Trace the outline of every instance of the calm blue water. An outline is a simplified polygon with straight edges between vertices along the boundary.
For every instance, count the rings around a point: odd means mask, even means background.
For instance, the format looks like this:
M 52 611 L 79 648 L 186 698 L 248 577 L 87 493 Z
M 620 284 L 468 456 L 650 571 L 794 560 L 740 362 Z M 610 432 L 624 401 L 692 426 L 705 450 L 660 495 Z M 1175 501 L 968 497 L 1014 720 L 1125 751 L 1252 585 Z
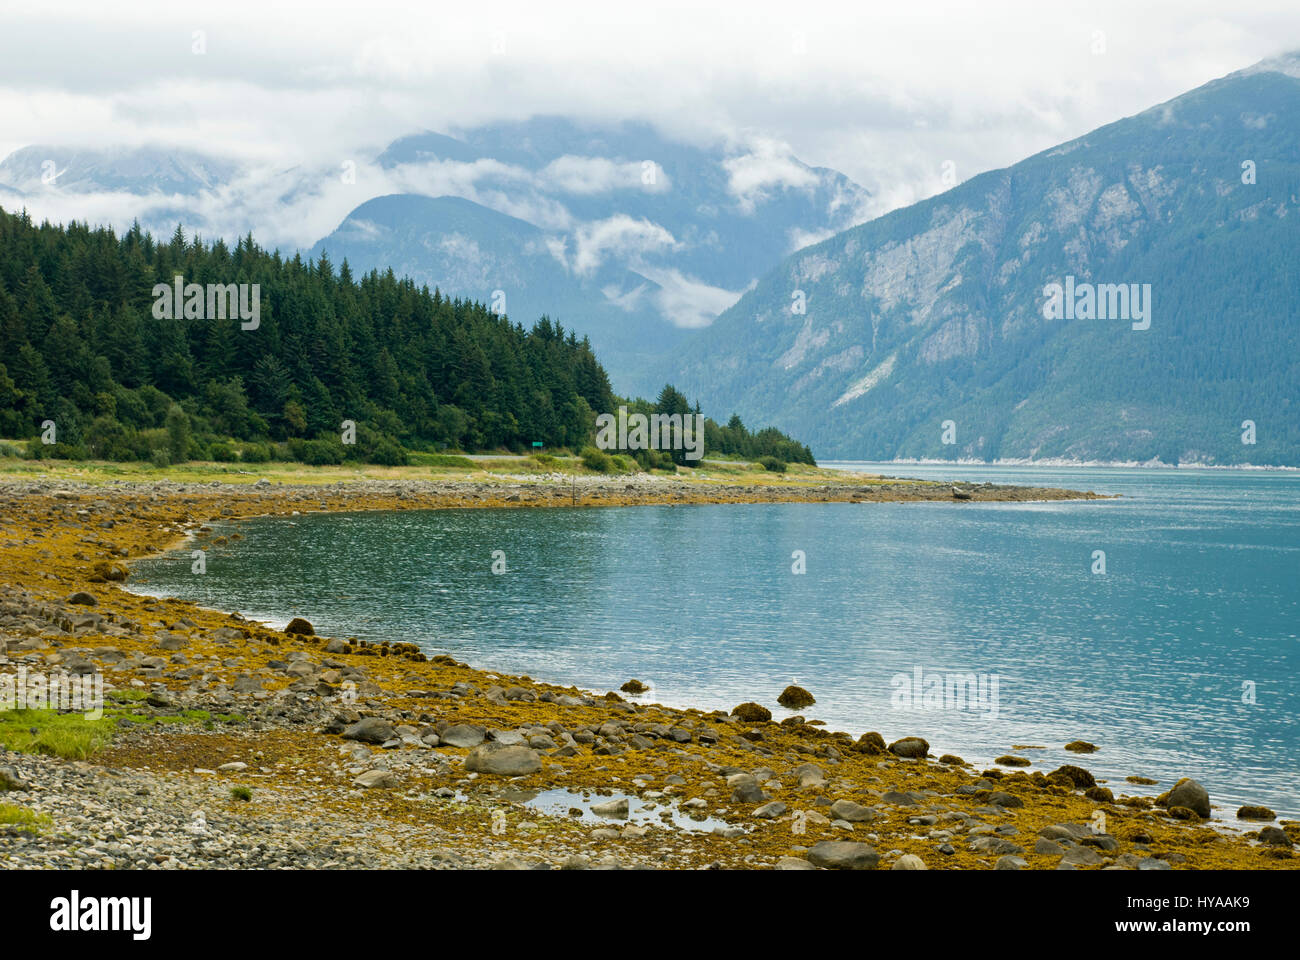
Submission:
M 303 614 L 324 634 L 411 641 L 480 666 L 605 691 L 634 676 L 653 685 L 656 702 L 724 708 L 752 699 L 768 704 L 794 679 L 819 699 L 803 713 L 839 730 L 925 736 L 936 753 L 953 752 L 982 765 L 1018 744 L 1047 746 L 1026 752 L 1038 769 L 1075 761 L 1112 780 L 1139 773 L 1169 783 L 1181 775 L 1199 778 L 1217 804 L 1261 803 L 1300 816 L 1300 476 L 1290 473 L 1082 468 L 841 465 L 894 475 L 1031 483 L 1123 494 L 1121 501 L 1030 504 L 817 504 L 521 510 L 470 510 L 271 518 L 238 524 L 246 540 L 209 556 L 207 575 L 191 575 L 188 555 L 136 565 L 144 590 L 277 621 Z M 990 700 L 911 710 L 894 695 L 920 669 L 924 677 L 972 674 L 983 679 Z M 1081 759 L 1060 749 L 1073 738 L 1093 741 L 1102 751 Z M 506 574 L 490 572 L 496 550 L 505 552 Z M 806 574 L 792 573 L 795 550 L 806 555 Z M 1105 551 L 1106 574 L 1092 573 L 1096 550 Z

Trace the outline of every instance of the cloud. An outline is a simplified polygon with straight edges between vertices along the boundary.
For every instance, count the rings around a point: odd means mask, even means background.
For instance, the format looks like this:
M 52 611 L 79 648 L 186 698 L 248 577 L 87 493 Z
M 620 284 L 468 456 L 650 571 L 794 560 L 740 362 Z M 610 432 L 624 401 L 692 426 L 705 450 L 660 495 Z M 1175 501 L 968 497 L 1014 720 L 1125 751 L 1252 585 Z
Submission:
M 590 275 L 610 256 L 634 261 L 645 255 L 673 249 L 677 244 L 671 233 L 661 226 L 643 218 L 637 219 L 623 213 L 612 217 L 579 225 L 574 233 L 575 251 L 572 263 L 572 271 L 581 275 Z
M 618 162 L 601 157 L 565 155 L 552 161 L 538 173 L 536 180 L 538 187 L 546 190 L 581 195 L 595 195 L 621 190 L 634 190 L 659 193 L 670 189 L 670 181 L 665 171 L 652 161 Z
M 874 193 L 868 209 L 843 213 L 847 221 L 875 215 L 948 189 L 940 168 L 951 160 L 960 182 L 1169 99 L 1201 83 L 1300 44 L 1300 8 L 1277 0 L 1186 0 L 1141 4 L 1125 0 L 1006 1 L 846 6 L 836 0 L 805 0 L 793 14 L 787 0 L 752 0 L 741 19 L 729 8 L 679 0 L 588 9 L 563 1 L 555 9 L 515 0 L 437 8 L 387 0 L 332 7 L 325 17 L 314 3 L 232 0 L 197 11 L 163 0 L 108 6 L 99 0 L 9 0 L 0 37 L 0 157 L 31 143 L 95 146 L 161 143 L 231 158 L 250 169 L 241 187 L 202 195 L 195 216 L 207 233 L 254 231 L 268 246 L 306 246 L 333 230 L 349 211 L 371 196 L 403 191 L 462 196 L 556 232 L 577 230 L 566 201 L 594 192 L 639 188 L 636 158 L 605 160 L 596 146 L 539 173 L 530 190 L 505 190 L 506 179 L 523 175 L 506 164 L 383 171 L 363 161 L 412 130 L 463 128 L 551 113 L 593 121 L 641 119 L 674 136 L 702 146 L 732 136 L 739 146 L 727 174 L 738 204 L 755 204 L 781 190 L 806 188 L 813 171 L 792 161 L 840 170 Z M 0 194 L 5 207 L 26 205 L 38 216 L 128 225 L 135 216 L 167 216 L 176 198 L 105 193 L 74 198 L 38 190 L 27 197 Z M 357 184 L 339 182 L 339 165 L 350 158 L 358 163 Z M 1091 53 L 1096 30 L 1108 38 L 1104 56 Z M 204 30 L 206 53 L 193 53 L 193 31 Z M 792 244 L 816 238 L 796 231 Z
M 414 193 L 429 196 L 455 196 L 473 201 L 496 211 L 534 224 L 544 229 L 565 230 L 573 225 L 573 216 L 561 202 L 537 192 L 537 175 L 524 167 L 486 158 L 470 162 L 441 160 L 397 165 L 383 174 L 396 186 L 391 192 Z
M 999 0 L 981 4 L 944 0 L 921 5 L 844 5 L 833 0 L 805 0 L 793 16 L 786 0 L 752 0 L 745 15 L 682 0 L 588 11 L 563 2 L 556 11 L 518 0 L 422 9 L 397 0 L 331 7 L 328 17 L 304 0 L 281 4 L 235 0 L 196 11 L 162 0 L 140 0 L 124 10 L 92 0 L 10 0 L 0 36 L 0 156 L 29 143 L 168 143 L 291 167 L 333 167 L 346 156 L 365 156 L 411 130 L 476 125 L 552 112 L 599 121 L 639 117 L 696 143 L 750 129 L 789 143 L 806 163 L 837 168 L 868 187 L 884 182 L 932 194 L 938 181 L 928 172 L 950 157 L 966 177 L 1016 160 L 1282 50 L 1300 46 L 1300 12 L 1294 4 L 1257 0 L 1135 4 L 1128 0 L 1066 0 L 1052 4 Z M 737 173 L 741 194 L 788 181 L 760 156 Z M 924 180 L 899 183 L 893 176 L 915 169 L 899 158 L 925 152 Z M 1093 32 L 1107 35 L 1106 54 L 1091 54 Z M 193 54 L 192 33 L 205 31 L 206 54 Z
M 699 328 L 709 326 L 717 316 L 735 303 L 743 293 L 712 286 L 685 275 L 677 269 L 643 269 L 639 271 L 660 288 L 655 295 L 656 306 L 665 318 L 676 326 L 684 328 Z
M 742 209 L 750 213 L 776 189 L 812 190 L 821 181 L 816 172 L 794 158 L 788 145 L 768 138 L 758 140 L 747 153 L 726 159 L 724 166 L 728 173 L 728 189 L 738 200 Z

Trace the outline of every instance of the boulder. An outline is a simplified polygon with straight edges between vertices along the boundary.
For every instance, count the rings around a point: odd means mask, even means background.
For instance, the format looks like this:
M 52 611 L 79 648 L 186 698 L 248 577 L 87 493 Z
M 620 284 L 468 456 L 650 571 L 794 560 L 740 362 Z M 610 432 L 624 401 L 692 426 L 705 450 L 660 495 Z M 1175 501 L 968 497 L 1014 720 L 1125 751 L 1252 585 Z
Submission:
M 1089 771 L 1074 765 L 1063 765 L 1048 775 L 1049 779 L 1054 779 L 1069 782 L 1073 788 L 1084 789 L 1092 787 L 1096 785 L 1095 779 Z
M 1289 848 L 1293 845 L 1289 836 L 1281 829 L 1275 826 L 1266 826 L 1259 831 L 1259 839 L 1264 843 L 1270 845 Z
M 360 720 L 348 727 L 342 734 L 342 738 L 373 744 L 381 744 L 397 737 L 396 732 L 392 725 L 383 719 L 375 717 L 368 717 Z
M 31 789 L 30 784 L 19 775 L 13 766 L 5 765 L 0 767 L 0 792 L 11 791 L 27 791 Z
M 767 722 L 771 720 L 771 710 L 755 702 L 746 702 L 734 707 L 730 714 L 737 717 L 745 723 Z
M 1014 755 L 1008 754 L 996 758 L 994 762 L 999 765 L 1017 767 L 1025 767 L 1031 765 L 1031 761 L 1026 758 Z
M 459 724 L 448 727 L 439 735 L 440 740 L 443 745 L 461 748 L 473 748 L 483 743 L 486 738 L 486 729 L 477 725 Z
M 629 814 L 629 800 L 625 797 L 593 804 L 591 808 L 592 813 L 602 817 L 620 819 L 626 819 Z
M 859 737 L 856 746 L 859 751 L 871 754 L 883 753 L 887 750 L 885 741 L 881 734 L 877 732 L 868 732 Z
M 823 770 L 817 765 L 809 763 L 801 765 L 794 770 L 794 774 L 801 788 L 817 788 L 825 785 L 825 775 Z
M 807 860 L 815 866 L 833 869 L 866 870 L 875 869 L 879 860 L 879 855 L 873 847 L 864 843 L 848 841 L 819 841 L 808 852 Z
M 1002 791 L 993 791 L 988 798 L 989 804 L 1006 808 L 1017 808 L 1025 806 L 1023 801 L 1019 796 Z
M 293 635 L 311 636 L 315 634 L 314 627 L 310 622 L 303 618 L 295 617 L 285 626 L 283 633 Z
M 1189 778 L 1183 778 L 1178 781 L 1165 797 L 1165 805 L 1170 808 L 1177 807 L 1185 807 L 1193 811 L 1203 819 L 1208 819 L 1211 815 L 1211 807 L 1208 791 L 1196 781 Z
M 779 704 L 790 709 L 798 709 L 815 704 L 815 698 L 804 688 L 789 684 L 778 697 Z
M 540 758 L 537 752 L 527 747 L 516 745 L 512 746 L 495 743 L 485 743 L 472 749 L 465 759 L 465 771 L 508 777 L 529 775 L 540 771 L 542 767 Z
M 971 840 L 969 846 L 972 851 L 997 855 L 1018 855 L 1024 853 L 1023 847 L 1004 837 L 996 836 L 980 836 Z
M 905 737 L 889 745 L 888 750 L 897 756 L 908 758 L 917 758 L 924 759 L 929 753 L 929 743 L 921 737 Z
M 767 799 L 756 778 L 749 774 L 740 773 L 731 775 L 727 779 L 728 786 L 732 788 L 732 800 L 736 802 L 749 803 L 761 803 Z
M 1080 845 L 1068 847 L 1061 860 L 1062 864 L 1074 866 L 1089 866 L 1103 863 L 1103 857 L 1091 847 Z
M 389 770 L 372 769 L 361 774 L 353 780 L 353 784 L 364 789 L 387 789 L 396 788 L 399 784 L 398 778 Z
M 777 862 L 775 866 L 776 870 L 814 870 L 817 868 L 807 860 L 802 858 L 790 856 L 783 856 Z
M 869 807 L 861 805 L 849 799 L 838 799 L 831 805 L 830 812 L 833 818 L 842 820 L 852 823 L 873 821 L 877 816 L 876 811 Z

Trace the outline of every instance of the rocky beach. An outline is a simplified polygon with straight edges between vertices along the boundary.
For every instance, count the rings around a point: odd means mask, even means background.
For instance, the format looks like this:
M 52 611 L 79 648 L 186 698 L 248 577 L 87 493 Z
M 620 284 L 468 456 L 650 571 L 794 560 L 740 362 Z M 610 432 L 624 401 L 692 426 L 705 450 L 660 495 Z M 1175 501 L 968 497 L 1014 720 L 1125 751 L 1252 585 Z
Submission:
M 887 501 L 1031 501 L 1096 498 L 1095 494 L 1053 489 L 862 478 L 706 479 L 524 475 L 417 479 L 408 475 L 280 482 L 250 476 L 201 481 L 107 480 L 53 473 L 0 478 L 0 675 L 103 677 L 103 718 L 45 712 L 0 713 L 0 866 L 11 868 L 819 869 L 1293 869 L 1300 825 L 1261 809 L 1222 810 L 1196 781 L 1154 784 L 1135 769 L 1127 782 L 1099 783 L 1086 767 L 1101 730 L 1079 730 L 1078 763 L 1042 771 L 1012 752 L 980 770 L 889 716 L 863 720 L 882 729 L 855 738 L 819 724 L 807 690 L 759 689 L 727 714 L 647 703 L 635 678 L 610 676 L 607 690 L 585 690 L 487 672 L 396 636 L 381 644 L 317 635 L 309 620 L 295 619 L 281 631 L 231 612 L 131 592 L 131 562 L 190 542 L 208 552 L 233 548 L 222 521 L 317 512 L 475 508 L 601 508 L 632 504 Z M 777 700 L 806 714 L 773 721 Z

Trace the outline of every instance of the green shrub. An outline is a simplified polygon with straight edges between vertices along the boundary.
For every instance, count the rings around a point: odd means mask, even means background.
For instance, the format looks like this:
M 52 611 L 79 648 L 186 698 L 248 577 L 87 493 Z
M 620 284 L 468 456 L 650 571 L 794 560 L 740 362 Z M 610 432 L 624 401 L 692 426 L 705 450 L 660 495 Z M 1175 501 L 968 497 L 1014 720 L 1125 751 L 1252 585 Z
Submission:
M 291 440 L 289 444 L 289 451 L 294 459 L 309 465 L 336 465 L 344 462 L 344 451 L 342 445 L 336 440 L 316 439 L 318 440 Z
M 246 444 L 240 451 L 240 461 L 248 463 L 266 463 L 272 460 L 274 452 L 272 445 L 267 443 Z
M 150 463 L 157 468 L 165 468 L 171 465 L 171 456 L 169 450 L 165 448 L 159 448 L 154 450 L 150 456 Z
M 787 463 L 772 456 L 759 457 L 756 462 L 766 471 L 780 473 L 785 473 L 787 469 Z
M 408 462 L 408 455 L 406 450 L 392 437 L 385 436 L 380 439 L 366 457 L 367 463 L 390 466 L 405 466 Z
M 610 455 L 602 450 L 590 446 L 584 448 L 580 455 L 582 462 L 587 469 L 601 473 L 610 473 L 614 468 L 614 462 Z
M 229 444 L 222 441 L 218 441 L 211 444 L 208 449 L 210 459 L 216 462 L 234 462 L 237 458 L 236 450 Z

